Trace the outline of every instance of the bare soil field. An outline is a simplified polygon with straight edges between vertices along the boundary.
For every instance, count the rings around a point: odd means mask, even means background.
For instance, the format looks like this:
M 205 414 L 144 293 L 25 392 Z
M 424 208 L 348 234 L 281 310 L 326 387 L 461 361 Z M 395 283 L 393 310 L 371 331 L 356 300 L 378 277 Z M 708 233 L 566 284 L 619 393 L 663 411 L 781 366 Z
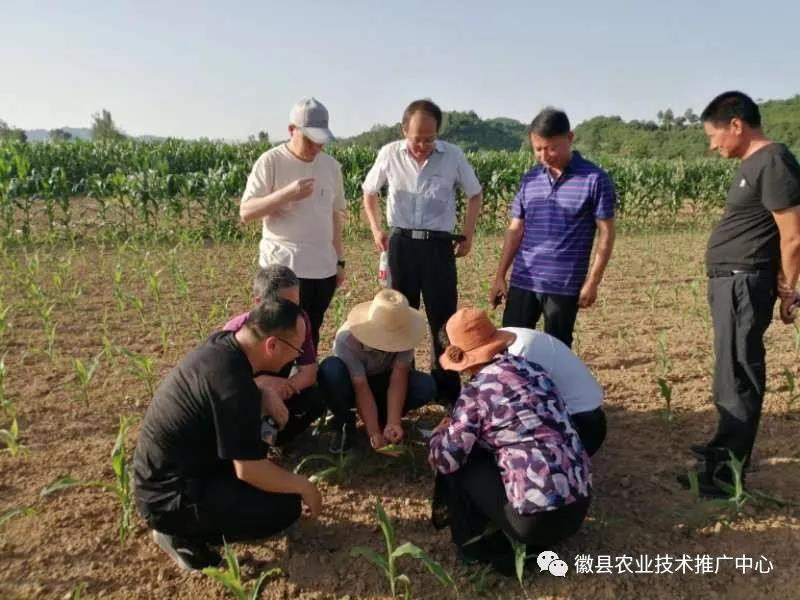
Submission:
M 563 579 L 529 566 L 522 590 L 516 581 L 459 564 L 447 531 L 435 531 L 429 523 L 432 480 L 416 425 L 428 427 L 440 420 L 444 409 L 430 406 L 406 421 L 415 460 L 385 458 L 360 447 L 341 481 L 320 484 L 326 505 L 319 521 L 303 521 L 289 534 L 253 545 L 234 545 L 246 580 L 277 566 L 284 575 L 266 582 L 260 598 L 390 598 L 388 584 L 371 564 L 349 554 L 356 545 L 383 551 L 383 538 L 375 518 L 375 500 L 380 500 L 395 525 L 398 540 L 415 542 L 453 574 L 460 598 L 623 599 L 713 599 L 800 598 L 800 406 L 794 384 L 800 350 L 800 331 L 775 319 L 768 332 L 768 392 L 748 486 L 756 494 L 737 509 L 697 501 L 674 480 L 692 462 L 686 446 L 710 437 L 717 417 L 710 400 L 712 345 L 702 256 L 708 231 L 620 235 L 596 307 L 579 312 L 575 348 L 605 388 L 609 431 L 605 444 L 593 459 L 594 498 L 582 531 L 555 550 L 571 568 Z M 40 489 L 66 474 L 80 481 L 113 479 L 110 457 L 121 415 L 143 416 L 150 398 L 150 390 L 182 356 L 230 316 L 249 307 L 250 283 L 256 264 L 255 241 L 213 245 L 127 243 L 123 244 L 6 248 L 0 255 L 0 353 L 5 365 L 4 396 L 17 407 L 20 453 L 0 452 L 0 512 L 32 506 L 32 513 L 9 518 L 0 527 L 0 598 L 68 598 L 77 585 L 85 584 L 84 598 L 224 598 L 227 592 L 207 576 L 181 573 L 155 545 L 138 515 L 127 542 L 119 543 L 119 501 L 101 488 L 77 487 L 40 498 Z M 355 303 L 370 299 L 377 289 L 377 255 L 368 241 L 348 241 L 349 282 L 338 293 L 327 315 L 319 354 L 326 356 L 335 330 Z M 503 241 L 498 237 L 480 237 L 470 255 L 459 262 L 460 304 L 486 307 L 486 294 Z M 453 598 L 417 560 L 398 560 L 416 598 Z M 281 460 L 290 468 L 307 454 L 324 451 L 329 435 L 307 433 Z M 637 559 L 672 556 L 671 572 L 637 573 Z M 578 573 L 576 556 L 593 556 L 594 567 L 610 556 L 611 572 Z M 89 364 L 106 347 L 88 384 L 82 387 L 73 360 Z M 655 381 L 662 375 L 670 384 L 673 396 L 669 410 Z M 712 572 L 700 573 L 696 556 L 713 558 Z M 135 421 L 126 445 L 131 454 L 140 423 Z M 418 351 L 418 364 L 428 365 L 428 343 Z

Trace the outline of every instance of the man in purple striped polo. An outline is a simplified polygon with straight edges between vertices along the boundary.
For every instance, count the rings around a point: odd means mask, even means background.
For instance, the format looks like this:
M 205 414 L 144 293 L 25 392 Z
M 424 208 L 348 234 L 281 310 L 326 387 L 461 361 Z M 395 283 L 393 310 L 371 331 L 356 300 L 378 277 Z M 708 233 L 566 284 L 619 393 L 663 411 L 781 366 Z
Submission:
M 573 135 L 567 115 L 562 111 L 547 107 L 535 117 L 529 128 L 530 141 L 539 164 L 524 175 L 510 211 L 511 215 L 497 272 L 489 293 L 489 302 L 495 306 L 505 297 L 506 303 L 502 326 L 534 328 L 540 316 L 544 315 L 544 331 L 571 347 L 574 325 L 578 308 L 588 308 L 595 302 L 598 288 L 612 251 L 615 234 L 614 222 L 615 190 L 606 172 L 571 149 Z M 599 233 L 595 258 L 589 269 L 595 230 Z M 509 286 L 506 282 L 506 273 L 513 263 Z

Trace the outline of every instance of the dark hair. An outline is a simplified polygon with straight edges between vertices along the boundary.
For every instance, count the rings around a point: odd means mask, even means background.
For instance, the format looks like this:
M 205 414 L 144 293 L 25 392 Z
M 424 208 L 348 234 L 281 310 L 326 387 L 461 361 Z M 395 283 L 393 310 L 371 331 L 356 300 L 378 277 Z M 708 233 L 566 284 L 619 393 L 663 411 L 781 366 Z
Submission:
M 545 138 L 550 138 L 568 134 L 571 129 L 569 119 L 564 111 L 551 107 L 547 107 L 537 114 L 528 127 L 528 135 L 535 135 Z
M 262 340 L 274 335 L 281 335 L 296 331 L 297 321 L 302 314 L 301 308 L 291 301 L 280 298 L 268 298 L 262 302 L 249 313 L 245 326 L 257 339 Z
M 299 279 L 292 269 L 283 265 L 275 264 L 259 269 L 254 278 L 253 289 L 254 296 L 263 300 L 270 298 L 277 298 L 278 293 L 284 289 L 294 287 L 299 285 Z
M 701 113 L 701 122 L 709 122 L 716 126 L 728 125 L 733 118 L 737 118 L 755 128 L 761 128 L 761 115 L 757 104 L 747 95 L 739 91 L 727 91 L 715 97 Z
M 412 102 L 407 106 L 403 114 L 402 123 L 403 127 L 407 127 L 409 121 L 413 114 L 417 112 L 421 112 L 426 114 L 433 118 L 436 122 L 436 129 L 438 134 L 442 121 L 442 112 L 438 105 L 428 99 L 420 99 Z

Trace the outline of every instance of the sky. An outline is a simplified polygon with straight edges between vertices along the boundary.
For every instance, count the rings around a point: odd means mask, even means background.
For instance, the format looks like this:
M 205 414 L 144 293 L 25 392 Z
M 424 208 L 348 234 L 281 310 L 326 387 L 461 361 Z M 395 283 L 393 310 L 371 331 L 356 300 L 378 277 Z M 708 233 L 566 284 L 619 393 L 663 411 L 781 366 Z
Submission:
M 653 119 L 658 110 L 670 107 L 678 115 L 690 106 L 698 113 L 717 92 L 738 88 L 758 99 L 786 98 L 800 93 L 800 3 L 796 0 L 571 1 L 567 2 L 442 0 L 302 1 L 90 1 L 0 0 L 0 119 L 23 129 L 90 126 L 92 114 L 105 107 L 127 134 L 240 140 L 265 129 L 272 139 L 286 138 L 289 109 L 299 98 L 312 95 L 328 106 L 332 133 L 345 138 L 380 124 L 397 123 L 407 102 L 424 96 L 433 99 L 445 110 L 473 110 L 483 118 L 506 116 L 528 123 L 543 106 L 552 105 L 566 110 L 574 124 L 597 115 L 618 115 L 626 119 Z

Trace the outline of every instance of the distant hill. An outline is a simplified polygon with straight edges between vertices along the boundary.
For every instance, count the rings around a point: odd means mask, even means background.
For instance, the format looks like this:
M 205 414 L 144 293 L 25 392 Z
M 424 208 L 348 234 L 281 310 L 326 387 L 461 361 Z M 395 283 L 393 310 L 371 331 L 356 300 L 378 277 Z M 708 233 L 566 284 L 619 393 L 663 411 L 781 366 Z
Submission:
M 31 130 L 26 130 L 25 133 L 29 142 L 45 142 L 50 140 L 50 130 L 42 129 L 33 129 Z M 70 134 L 74 139 L 91 140 L 91 129 L 85 128 L 62 127 L 61 129 Z M 159 136 L 147 135 L 142 135 L 138 136 L 133 136 L 133 139 L 144 141 L 159 141 L 167 139 Z
M 445 111 L 439 137 L 449 142 L 457 144 L 466 151 L 485 149 L 518 151 L 525 142 L 525 134 L 526 126 L 521 122 L 508 118 L 481 119 L 474 111 L 465 112 Z M 337 140 L 336 145 L 365 145 L 376 149 L 401 137 L 401 122 L 393 125 L 377 125 L 367 131 L 355 136 Z

